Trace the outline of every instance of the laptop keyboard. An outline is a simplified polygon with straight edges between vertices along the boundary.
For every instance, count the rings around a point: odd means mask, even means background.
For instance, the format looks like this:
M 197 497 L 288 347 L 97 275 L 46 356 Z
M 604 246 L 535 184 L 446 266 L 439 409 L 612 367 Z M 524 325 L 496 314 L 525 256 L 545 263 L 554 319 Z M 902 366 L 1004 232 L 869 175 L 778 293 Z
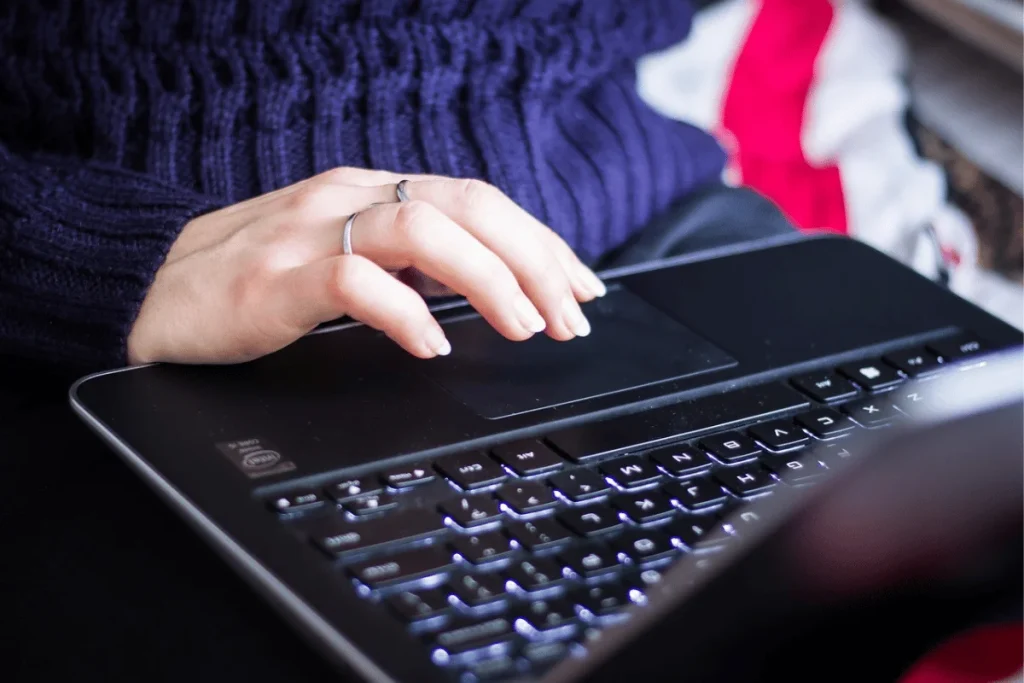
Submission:
M 934 374 L 955 361 L 987 350 L 984 343 L 968 334 L 763 386 L 742 389 L 556 431 L 541 438 L 514 441 L 483 451 L 460 453 L 273 497 L 266 504 L 306 542 L 311 542 L 339 567 L 339 580 L 352 581 L 361 595 L 385 608 L 423 642 L 434 662 L 460 681 L 490 680 L 536 674 L 560 659 L 580 650 L 605 626 L 623 618 L 626 606 L 644 603 L 646 588 L 659 580 L 666 567 L 687 554 L 711 555 L 757 521 L 757 515 L 733 515 L 746 501 L 812 483 L 854 453 L 843 440 L 858 430 L 881 428 L 912 414 L 933 397 L 924 388 L 901 390 L 908 379 Z

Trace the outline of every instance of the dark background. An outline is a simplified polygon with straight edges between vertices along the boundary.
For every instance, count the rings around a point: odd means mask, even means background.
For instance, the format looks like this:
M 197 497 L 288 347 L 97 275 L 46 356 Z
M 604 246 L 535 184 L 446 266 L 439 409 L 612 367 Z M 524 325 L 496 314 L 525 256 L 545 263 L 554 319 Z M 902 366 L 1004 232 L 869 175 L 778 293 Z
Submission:
M 44 366 L 0 357 L 0 596 L 7 635 L 0 639 L 6 681 L 96 680 L 293 682 L 339 680 L 339 676 L 314 653 L 170 511 L 73 415 L 66 398 L 73 376 L 56 374 Z

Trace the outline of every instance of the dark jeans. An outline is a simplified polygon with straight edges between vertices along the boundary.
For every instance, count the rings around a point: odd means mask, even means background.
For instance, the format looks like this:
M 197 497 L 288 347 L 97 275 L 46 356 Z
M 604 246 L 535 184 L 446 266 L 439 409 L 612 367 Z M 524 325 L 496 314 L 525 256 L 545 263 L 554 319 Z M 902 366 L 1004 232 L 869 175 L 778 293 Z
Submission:
M 744 188 L 733 188 L 718 183 L 695 193 L 656 220 L 627 244 L 602 258 L 598 266 L 602 269 L 615 268 L 733 245 L 763 240 L 767 238 L 793 233 L 795 228 L 772 202 L 754 191 Z

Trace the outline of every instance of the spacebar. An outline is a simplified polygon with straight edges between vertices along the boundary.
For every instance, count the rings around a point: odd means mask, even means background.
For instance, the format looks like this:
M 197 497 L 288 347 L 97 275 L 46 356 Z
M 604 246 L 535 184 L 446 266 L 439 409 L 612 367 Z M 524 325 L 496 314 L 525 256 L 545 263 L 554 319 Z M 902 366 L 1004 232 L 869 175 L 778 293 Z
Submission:
M 548 435 L 545 440 L 570 459 L 576 462 L 605 455 L 653 445 L 659 442 L 683 438 L 784 412 L 810 406 L 809 400 L 780 382 L 687 401 L 656 409 L 565 429 Z

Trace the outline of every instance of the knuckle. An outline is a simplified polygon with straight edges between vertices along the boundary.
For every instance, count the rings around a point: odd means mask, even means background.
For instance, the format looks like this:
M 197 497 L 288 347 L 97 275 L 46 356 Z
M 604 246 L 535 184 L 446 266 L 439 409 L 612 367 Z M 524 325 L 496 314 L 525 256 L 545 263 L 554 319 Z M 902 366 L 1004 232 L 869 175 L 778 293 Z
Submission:
M 327 184 L 311 183 L 298 189 L 287 197 L 289 208 L 303 216 L 318 216 L 329 212 L 337 203 L 336 193 L 334 188 Z
M 495 187 L 479 179 L 459 179 L 454 182 L 455 195 L 469 208 L 476 208 L 491 205 L 505 196 Z
M 316 181 L 322 185 L 343 184 L 350 184 L 358 175 L 361 170 L 353 167 L 344 166 L 332 168 L 323 172 L 317 176 Z
M 333 262 L 331 276 L 329 280 L 330 286 L 330 294 L 334 303 L 340 303 L 348 300 L 353 292 L 358 288 L 363 270 L 363 264 L 360 257 L 352 257 L 350 258 L 338 258 Z
M 394 221 L 394 228 L 401 238 L 410 244 L 415 244 L 422 238 L 423 228 L 433 215 L 434 208 L 426 202 L 415 200 L 398 205 Z

